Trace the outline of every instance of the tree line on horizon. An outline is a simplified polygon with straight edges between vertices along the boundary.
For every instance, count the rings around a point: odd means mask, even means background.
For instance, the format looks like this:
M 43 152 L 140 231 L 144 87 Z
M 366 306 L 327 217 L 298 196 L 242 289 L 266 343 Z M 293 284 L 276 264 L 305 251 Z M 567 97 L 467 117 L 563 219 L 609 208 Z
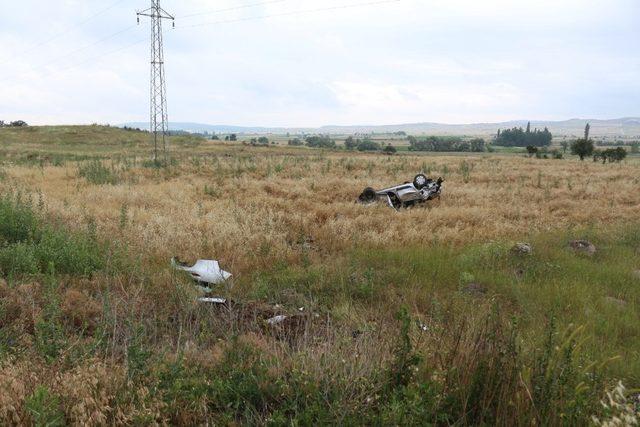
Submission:
M 529 146 L 538 147 L 543 147 L 550 146 L 552 142 L 553 136 L 547 127 L 542 130 L 537 129 L 531 130 L 531 124 L 529 121 L 525 130 L 521 127 L 515 127 L 510 129 L 498 130 L 497 135 L 495 139 L 494 144 L 498 146 L 513 147 L 525 147 Z
M 409 136 L 408 139 L 410 145 L 409 150 L 414 151 L 443 152 L 483 152 L 489 147 L 483 138 L 475 138 L 468 141 L 463 140 L 461 137 L 447 136 L 429 136 L 420 138 L 413 136 Z
M 6 122 L 4 120 L 0 120 L 0 127 L 25 127 L 29 125 L 25 122 L 26 121 L 21 120 Z

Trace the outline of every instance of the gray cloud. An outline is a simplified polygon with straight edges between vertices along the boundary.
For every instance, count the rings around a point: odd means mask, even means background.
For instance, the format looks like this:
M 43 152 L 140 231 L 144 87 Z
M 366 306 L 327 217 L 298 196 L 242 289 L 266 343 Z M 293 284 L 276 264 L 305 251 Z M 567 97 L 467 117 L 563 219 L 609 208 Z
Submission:
M 561 119 L 578 116 L 612 117 L 638 115 L 640 60 L 637 53 L 639 2 L 630 0 L 485 0 L 402 0 L 393 3 L 251 20 L 256 17 L 356 3 L 364 0 L 286 0 L 249 8 L 179 19 L 176 30 L 165 30 L 170 119 L 244 125 L 295 126 L 426 121 L 465 122 L 528 118 Z M 79 28 L 69 28 L 116 2 L 108 0 L 45 2 L 38 0 L 24 0 L 9 13 L 0 15 L 0 119 L 25 119 L 35 123 L 74 123 L 144 121 L 147 113 L 148 43 L 134 43 L 148 38 L 148 25 L 135 26 L 135 9 L 147 7 L 146 0 L 124 1 Z M 252 1 L 165 0 L 163 6 L 178 16 L 258 2 Z M 218 22 L 218 24 L 189 28 L 192 24 Z M 120 30 L 127 30 L 108 39 L 104 38 Z

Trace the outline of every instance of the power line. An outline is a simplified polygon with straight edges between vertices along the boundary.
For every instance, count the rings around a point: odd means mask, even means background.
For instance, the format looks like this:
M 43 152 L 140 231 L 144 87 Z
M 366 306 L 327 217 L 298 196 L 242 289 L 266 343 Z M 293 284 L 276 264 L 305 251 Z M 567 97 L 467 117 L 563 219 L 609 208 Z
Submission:
M 92 62 L 98 61 L 106 57 L 119 52 L 123 51 L 132 47 L 140 44 L 146 41 L 146 38 L 143 38 L 131 43 L 113 50 L 108 51 L 99 55 L 93 56 L 86 59 L 80 62 L 74 64 L 67 67 L 48 72 L 43 74 L 42 77 L 45 77 L 62 72 L 74 70 L 87 63 Z M 8 80 L 16 80 L 15 76 L 14 78 L 8 78 L 0 81 L 1 84 Z M 38 68 L 44 68 L 57 60 L 46 64 Z M 35 71 L 38 69 L 33 69 L 29 71 Z M 21 77 L 26 77 L 24 76 L 19 76 L 18 79 Z
M 226 20 L 223 20 L 177 27 L 180 28 L 192 28 L 229 23 L 233 23 L 256 20 L 279 17 L 299 15 L 313 13 L 328 11 L 362 7 L 382 4 L 395 3 L 402 0 L 380 0 L 378 1 L 373 1 L 361 3 L 329 7 L 294 11 L 276 14 Z
M 78 53 L 100 44 L 117 36 L 127 32 L 136 27 L 136 25 L 134 24 L 97 40 L 96 41 L 79 48 L 71 51 L 68 53 L 46 62 L 40 65 L 33 67 L 31 67 L 29 71 L 36 71 L 45 68 L 51 64 L 59 62 L 68 58 Z M 10 77 L 0 80 L 1 83 L 12 78 Z
M 288 0 L 270 0 L 272 1 L 267 1 L 256 3 L 247 4 L 233 7 L 221 9 L 207 11 L 178 16 L 179 19 L 186 19 L 198 16 L 225 12 L 238 10 L 266 5 L 276 3 L 281 3 Z
M 87 59 L 73 65 L 67 68 L 60 69 L 56 71 L 68 71 L 79 67 L 87 63 L 102 59 L 107 56 L 120 52 L 147 41 L 147 39 L 143 38 L 131 43 L 124 46 L 93 57 Z
M 80 22 L 69 27 L 61 32 L 60 32 L 33 45 L 12 58 L 2 62 L 0 65 L 3 65 L 7 63 L 11 60 L 22 57 L 36 49 L 62 37 L 63 36 L 84 25 L 99 16 L 107 12 L 126 0 L 118 0 L 106 8 L 94 14 Z
M 380 0 L 346 5 L 286 12 L 277 14 L 258 16 L 228 20 L 223 20 L 180 27 L 178 28 L 191 28 L 211 25 L 231 23 L 265 19 L 277 17 L 298 15 L 312 13 L 369 6 L 382 4 L 395 3 L 402 0 Z M 143 43 L 146 39 L 140 39 L 131 43 L 113 50 L 91 57 L 67 67 L 49 72 L 44 74 L 45 77 L 54 74 L 75 69 L 87 63 L 100 60 L 110 55 L 123 51 L 139 44 Z M 102 38 L 90 44 L 55 59 L 30 70 L 35 71 L 48 66 L 81 51 L 85 50 L 128 31 L 136 26 L 132 25 Z M 262 4 L 286 1 L 287 0 L 272 0 L 274 1 L 258 3 L 230 8 L 224 10 L 235 9 L 233 10 Z M 125 0 L 120 0 L 108 8 L 94 15 L 90 19 L 114 7 Z M 15 80 L 10 77 L 0 81 Z M 196 14 L 186 16 L 195 16 Z M 201 14 L 206 14 L 206 11 Z

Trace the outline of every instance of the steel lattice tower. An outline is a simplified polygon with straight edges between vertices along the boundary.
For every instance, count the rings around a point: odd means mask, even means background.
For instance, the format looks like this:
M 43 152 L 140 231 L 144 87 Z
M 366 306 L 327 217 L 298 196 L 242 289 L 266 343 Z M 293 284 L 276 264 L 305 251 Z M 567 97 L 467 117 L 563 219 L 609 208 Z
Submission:
M 163 161 L 166 166 L 168 163 L 168 142 L 167 138 L 168 126 L 166 87 L 164 64 L 162 23 L 162 19 L 168 19 L 174 22 L 175 18 L 160 7 L 160 0 L 151 0 L 151 7 L 143 11 L 137 11 L 138 24 L 141 16 L 151 17 L 151 67 L 150 90 L 150 130 L 151 138 L 154 148 L 154 162 L 159 163 L 158 151 L 160 145 L 163 151 Z

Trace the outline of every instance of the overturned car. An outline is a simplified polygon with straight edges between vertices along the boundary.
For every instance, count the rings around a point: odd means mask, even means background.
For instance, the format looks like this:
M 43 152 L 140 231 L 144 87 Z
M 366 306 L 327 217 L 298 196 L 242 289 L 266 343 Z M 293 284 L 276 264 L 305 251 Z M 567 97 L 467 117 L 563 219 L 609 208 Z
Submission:
M 423 174 L 417 174 L 413 181 L 380 190 L 376 190 L 370 187 L 365 188 L 358 198 L 359 203 L 369 204 L 377 201 L 381 199 L 386 201 L 387 204 L 397 210 L 403 207 L 407 207 L 426 202 L 435 198 L 439 198 L 442 188 L 443 178 L 439 178 L 435 180 L 429 178 Z

